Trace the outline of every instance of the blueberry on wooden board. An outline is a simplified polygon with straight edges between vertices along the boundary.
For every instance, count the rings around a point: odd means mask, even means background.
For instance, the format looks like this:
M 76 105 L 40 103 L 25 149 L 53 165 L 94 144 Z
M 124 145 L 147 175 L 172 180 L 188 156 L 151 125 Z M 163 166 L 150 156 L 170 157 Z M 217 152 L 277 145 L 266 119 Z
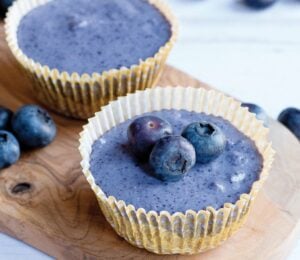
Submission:
M 284 125 L 300 140 L 300 110 L 296 108 L 288 108 L 284 110 L 283 110 L 278 117 L 278 121 L 279 121 Z
M 23 146 L 27 148 L 38 148 L 43 147 L 47 145 L 52 142 L 56 135 L 56 125 L 47 111 L 40 107 L 35 105 L 25 105 L 18 110 L 13 117 L 12 122 L 12 128 L 14 133 L 21 144 Z
M 13 113 L 10 109 L 0 106 L 0 130 L 9 130 L 11 125 L 11 121 L 13 114 Z
M 247 107 L 249 111 L 249 112 L 254 113 L 256 114 L 256 118 L 259 120 L 263 121 L 265 126 L 267 127 L 268 125 L 268 117 L 264 109 L 257 105 L 252 103 L 242 103 L 242 107 Z
M 2 130 L 0 130 L 0 169 L 2 169 L 10 166 L 16 162 L 17 162 L 20 156 L 20 147 L 18 142 L 16 138 L 10 133 L 6 131 Z
M 4 17 L 6 12 L 7 12 L 7 9 L 11 6 L 14 1 L 15 0 L 0 0 L 0 12 L 2 17 Z

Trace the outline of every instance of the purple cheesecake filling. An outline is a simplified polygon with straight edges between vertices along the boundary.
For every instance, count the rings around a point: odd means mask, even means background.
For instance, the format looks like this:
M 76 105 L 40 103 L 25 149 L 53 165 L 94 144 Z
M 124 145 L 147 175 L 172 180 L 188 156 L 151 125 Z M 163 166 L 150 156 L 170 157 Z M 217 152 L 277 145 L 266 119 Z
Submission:
M 258 179 L 262 168 L 262 158 L 253 141 L 247 137 L 233 126 L 230 122 L 219 117 L 182 110 L 162 110 L 146 114 L 154 115 L 166 120 L 173 126 L 175 134 L 180 135 L 185 126 L 193 122 L 204 120 L 216 124 L 223 132 L 227 139 L 226 149 L 217 159 L 207 164 L 196 164 L 182 180 L 173 183 L 163 182 L 151 176 L 151 170 L 148 164 L 139 162 L 130 151 L 127 138 L 127 129 L 132 120 L 128 120 L 107 132 L 93 144 L 90 162 L 90 169 L 97 183 L 107 196 L 113 196 L 120 200 L 124 200 L 126 204 L 131 204 L 138 208 L 143 208 L 148 211 L 152 210 L 159 211 L 165 210 L 171 213 L 184 212 L 189 209 L 197 211 L 210 206 L 218 209 L 228 202 L 235 203 L 242 193 L 249 193 L 253 183 Z
M 48 65 L 51 69 L 56 68 L 61 71 L 76 72 L 80 74 L 87 73 L 101 72 L 115 68 L 118 69 L 122 66 L 130 67 L 132 65 L 139 64 L 140 60 L 144 60 L 155 55 L 158 51 L 171 37 L 171 28 L 169 23 L 159 11 L 145 0 L 53 0 L 48 3 L 31 10 L 21 21 L 17 32 L 19 46 L 26 55 L 42 65 Z

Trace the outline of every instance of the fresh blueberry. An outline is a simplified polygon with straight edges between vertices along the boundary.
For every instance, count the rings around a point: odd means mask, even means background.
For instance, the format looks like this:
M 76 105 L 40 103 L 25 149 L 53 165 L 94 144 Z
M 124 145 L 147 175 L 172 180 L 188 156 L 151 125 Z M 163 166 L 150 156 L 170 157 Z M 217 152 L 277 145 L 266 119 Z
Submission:
M 152 116 L 143 116 L 134 120 L 130 125 L 128 129 L 128 139 L 134 153 L 141 159 L 147 159 L 149 156 L 153 147 L 158 140 L 168 135 L 171 135 L 173 131 L 171 125 L 166 121 L 158 117 Z
M 0 4 L 1 16 L 4 16 L 7 11 L 7 9 L 11 6 L 14 1 L 15 0 L 0 0 Z
M 2 130 L 0 130 L 0 169 L 2 169 L 8 167 L 13 164 L 19 159 L 20 155 L 20 147 L 18 142 L 16 138 L 10 133 L 6 131 Z
M 195 150 L 193 146 L 184 138 L 180 136 L 167 136 L 159 140 L 155 145 L 150 155 L 149 163 L 154 172 L 154 176 L 159 179 L 165 181 L 177 181 L 184 177 L 187 172 L 195 165 L 196 157 Z
M 0 130 L 6 130 L 10 129 L 11 119 L 13 115 L 13 112 L 7 108 L 0 106 Z
M 247 107 L 249 111 L 250 112 L 256 114 L 256 118 L 264 122 L 264 126 L 268 127 L 268 117 L 265 111 L 259 106 L 255 104 L 251 103 L 242 103 L 242 107 Z
M 25 105 L 18 110 L 15 114 L 12 120 L 12 128 L 15 134 L 19 141 L 24 147 L 31 148 L 38 148 L 43 147 L 47 145 L 52 142 L 56 134 L 56 127 L 54 122 L 48 112 L 38 106 L 34 105 Z
M 277 2 L 277 0 L 244 0 L 245 4 L 255 9 L 263 9 L 269 7 Z
M 213 160 L 219 156 L 224 150 L 226 145 L 226 139 L 224 135 L 220 129 L 214 124 L 203 121 L 199 122 L 192 123 L 185 128 L 182 134 L 182 136 L 186 138 L 194 147 L 196 152 L 197 158 L 197 162 L 202 163 L 207 163 Z
M 296 108 L 288 108 L 284 110 L 283 110 L 278 117 L 278 121 L 279 121 L 283 124 L 292 132 L 293 132 L 296 137 L 300 140 L 300 110 Z

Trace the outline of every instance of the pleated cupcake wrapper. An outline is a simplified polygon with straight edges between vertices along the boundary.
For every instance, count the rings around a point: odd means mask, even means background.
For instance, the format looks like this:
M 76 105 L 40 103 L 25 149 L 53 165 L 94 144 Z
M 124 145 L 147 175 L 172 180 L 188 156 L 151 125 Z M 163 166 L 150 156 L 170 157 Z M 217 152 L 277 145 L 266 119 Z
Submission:
M 122 97 L 106 106 L 92 118 L 91 118 L 81 134 L 79 149 L 82 157 L 81 165 L 85 176 L 96 196 L 103 213 L 108 221 L 118 234 L 137 247 L 144 248 L 152 252 L 160 254 L 195 254 L 216 247 L 224 241 L 243 224 L 248 214 L 253 201 L 257 193 L 268 176 L 274 155 L 274 151 L 267 139 L 268 129 L 264 127 L 262 122 L 257 120 L 255 116 L 234 99 L 216 91 L 208 91 L 202 88 L 182 87 L 158 87 Z M 182 109 L 220 116 L 228 120 L 238 129 L 254 141 L 263 158 L 263 166 L 259 180 L 254 183 L 249 194 L 242 194 L 236 204 L 226 203 L 221 209 L 215 209 L 211 207 L 199 211 L 189 210 L 183 213 L 179 212 L 171 214 L 166 211 L 159 212 L 151 211 L 147 212 L 142 208 L 137 209 L 132 205 L 128 205 L 123 201 L 111 196 L 107 197 L 97 184 L 90 170 L 90 157 L 93 143 L 107 131 L 126 120 L 147 112 L 157 111 L 164 109 Z
M 102 107 L 118 97 L 154 86 L 159 78 L 167 57 L 175 42 L 177 37 L 178 28 L 177 21 L 166 4 L 160 0 L 148 0 L 153 5 L 164 15 L 171 25 L 171 36 L 168 42 L 163 46 L 159 50 L 153 57 L 150 57 L 136 65 L 131 66 L 130 68 L 124 67 L 118 69 L 114 69 L 100 73 L 95 72 L 91 75 L 87 74 L 80 75 L 75 72 L 71 74 L 44 66 L 32 60 L 23 53 L 18 44 L 17 35 L 17 29 L 22 18 L 31 10 L 50 1 L 51 0 L 17 0 L 9 10 L 5 23 L 6 38 L 9 46 L 13 54 L 32 79 L 34 92 L 41 101 L 50 108 L 67 116 L 84 119 L 90 117 Z

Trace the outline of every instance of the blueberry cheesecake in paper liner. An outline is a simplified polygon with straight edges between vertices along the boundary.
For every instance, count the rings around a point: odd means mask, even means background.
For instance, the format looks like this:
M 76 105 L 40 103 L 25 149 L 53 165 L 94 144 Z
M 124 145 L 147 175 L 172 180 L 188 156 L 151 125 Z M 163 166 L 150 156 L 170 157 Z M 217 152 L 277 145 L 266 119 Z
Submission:
M 167 57 L 177 37 L 177 21 L 166 4 L 160 0 L 21 0 L 17 0 L 9 10 L 5 23 L 6 38 L 12 53 L 32 79 L 35 93 L 39 99 L 51 108 L 65 115 L 77 118 L 87 118 L 91 116 L 110 101 L 133 92 L 154 86 L 161 73 Z
M 122 97 L 104 107 L 91 118 L 81 134 L 80 145 L 83 172 L 96 196 L 101 209 L 107 220 L 118 234 L 132 244 L 158 254 L 194 254 L 216 247 L 230 237 L 233 232 L 240 228 L 246 219 L 254 199 L 267 177 L 275 154 L 267 137 L 268 131 L 258 119 L 237 101 L 217 91 L 188 87 L 156 87 Z M 170 182 L 158 178 L 162 176 L 155 176 L 155 167 L 149 167 L 161 140 L 167 140 L 170 136 L 161 138 L 153 148 L 148 163 L 141 160 L 132 153 L 133 147 L 128 144 L 132 138 L 128 131 L 134 132 L 131 126 L 138 121 L 142 122 L 152 117 L 151 125 L 157 120 L 164 120 L 169 123 L 163 125 L 164 133 L 172 134 L 172 138 L 179 140 L 181 132 L 187 139 L 190 126 L 196 121 L 207 122 L 216 127 L 225 138 L 226 143 L 222 143 L 223 151 L 218 157 L 207 162 L 196 162 L 193 153 L 191 159 L 193 166 L 181 179 Z M 141 130 L 141 125 L 136 129 Z M 169 129 L 170 124 L 173 129 Z

